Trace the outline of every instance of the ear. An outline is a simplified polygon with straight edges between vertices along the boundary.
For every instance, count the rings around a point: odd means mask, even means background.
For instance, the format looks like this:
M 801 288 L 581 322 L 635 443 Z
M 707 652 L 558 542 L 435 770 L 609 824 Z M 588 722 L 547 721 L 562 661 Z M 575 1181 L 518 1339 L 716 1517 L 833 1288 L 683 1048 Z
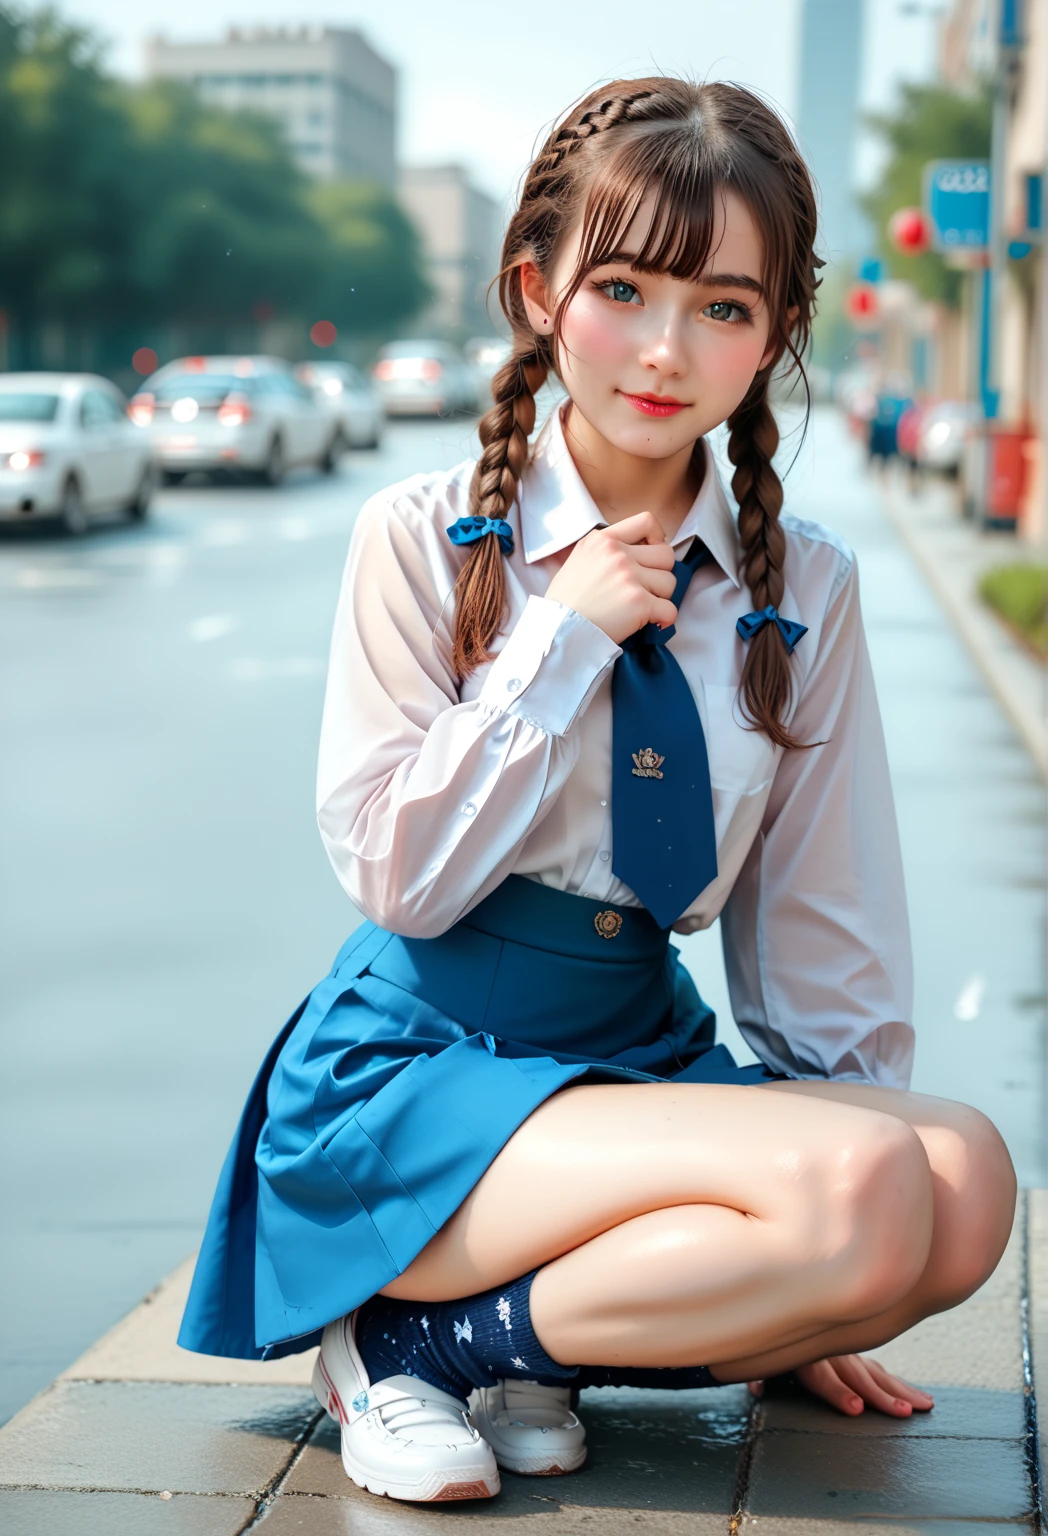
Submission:
M 776 330 L 771 335 L 768 346 L 757 370 L 759 372 L 773 362 L 777 362 L 785 349 L 783 333 Z M 791 332 L 799 315 L 799 306 L 791 306 L 786 313 L 785 336 Z
M 528 257 L 519 264 L 522 296 L 528 319 L 536 334 L 548 336 L 552 334 L 553 322 L 545 281 L 535 262 Z

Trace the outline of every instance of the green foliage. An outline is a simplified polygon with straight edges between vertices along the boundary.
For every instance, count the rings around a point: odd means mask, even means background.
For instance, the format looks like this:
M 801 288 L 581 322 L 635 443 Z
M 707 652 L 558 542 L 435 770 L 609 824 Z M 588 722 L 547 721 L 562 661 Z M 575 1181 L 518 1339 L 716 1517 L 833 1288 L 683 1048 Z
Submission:
M 990 569 L 980 581 L 980 593 L 984 600 L 1042 656 L 1048 657 L 1048 567 L 1025 563 L 1016 563 Z
M 990 151 L 992 100 L 988 87 L 974 94 L 961 93 L 937 84 L 903 84 L 900 105 L 894 114 L 872 116 L 868 123 L 888 148 L 888 158 L 878 185 L 862 199 L 863 207 L 877 229 L 880 251 L 892 276 L 910 281 L 922 296 L 957 308 L 960 301 L 962 274 L 948 267 L 940 256 L 931 252 L 915 257 L 898 254 L 888 241 L 887 226 L 892 214 L 904 206 L 922 206 L 924 167 L 929 161 L 944 158 L 988 158 Z
M 95 39 L 49 10 L 26 13 L 0 8 L 0 141 L 4 146 L 0 185 L 0 303 L 23 328 L 54 319 L 82 327 L 157 321 L 235 323 L 259 314 L 332 319 L 349 328 L 373 332 L 411 314 L 426 297 L 415 233 L 387 193 L 364 185 L 315 187 L 295 165 L 276 125 L 260 115 L 226 113 L 203 104 L 189 89 L 169 82 L 132 87 L 106 76 Z
M 327 233 L 334 256 L 318 295 L 319 310 L 340 327 L 344 326 L 353 331 L 379 331 L 404 315 L 418 310 L 432 295 L 423 277 L 420 243 L 414 227 L 393 198 L 381 188 L 370 184 L 328 182 L 312 184 L 306 195 L 307 207 Z

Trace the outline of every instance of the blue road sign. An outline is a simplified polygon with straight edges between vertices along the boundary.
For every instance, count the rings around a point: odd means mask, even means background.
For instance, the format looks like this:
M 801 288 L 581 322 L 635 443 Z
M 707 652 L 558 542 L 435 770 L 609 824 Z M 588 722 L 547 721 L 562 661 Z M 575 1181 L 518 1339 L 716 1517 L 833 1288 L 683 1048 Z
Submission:
M 925 168 L 925 206 L 932 228 L 932 247 L 940 253 L 961 252 L 974 253 L 988 249 L 990 226 L 990 164 L 984 160 L 966 161 L 946 159 L 930 162 Z

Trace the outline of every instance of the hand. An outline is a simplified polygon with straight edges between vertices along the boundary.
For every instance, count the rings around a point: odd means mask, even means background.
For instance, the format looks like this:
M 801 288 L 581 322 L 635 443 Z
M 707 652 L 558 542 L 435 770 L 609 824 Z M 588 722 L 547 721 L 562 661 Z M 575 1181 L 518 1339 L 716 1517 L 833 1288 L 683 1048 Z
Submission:
M 932 1396 L 894 1376 L 872 1358 L 852 1354 L 825 1359 L 795 1369 L 793 1375 L 812 1393 L 846 1415 L 859 1416 L 867 1405 L 887 1415 L 902 1418 L 909 1417 L 914 1410 L 926 1412 L 934 1406 Z M 748 1383 L 751 1394 L 760 1397 L 763 1393 L 763 1380 Z
M 665 627 L 676 622 L 677 611 L 670 599 L 676 586 L 673 572 L 674 556 L 660 525 L 653 515 L 644 511 L 608 528 L 595 530 L 579 540 L 548 588 L 546 596 L 573 609 L 605 632 L 617 644 L 649 622 Z

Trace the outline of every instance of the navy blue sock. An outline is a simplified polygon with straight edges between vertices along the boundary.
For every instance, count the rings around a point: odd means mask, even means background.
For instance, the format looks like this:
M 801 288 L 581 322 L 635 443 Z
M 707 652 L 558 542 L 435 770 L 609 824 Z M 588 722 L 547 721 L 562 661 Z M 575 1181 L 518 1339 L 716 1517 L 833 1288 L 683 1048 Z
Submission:
M 574 1379 L 579 1368 L 562 1366 L 545 1353 L 531 1326 L 529 1298 L 534 1271 L 499 1288 L 455 1301 L 439 1303 L 408 1302 L 379 1295 L 364 1304 L 357 1316 L 355 1341 L 372 1382 L 397 1374 L 410 1375 L 464 1400 L 473 1388 L 491 1385 L 496 1379 L 512 1377 L 559 1385 Z

